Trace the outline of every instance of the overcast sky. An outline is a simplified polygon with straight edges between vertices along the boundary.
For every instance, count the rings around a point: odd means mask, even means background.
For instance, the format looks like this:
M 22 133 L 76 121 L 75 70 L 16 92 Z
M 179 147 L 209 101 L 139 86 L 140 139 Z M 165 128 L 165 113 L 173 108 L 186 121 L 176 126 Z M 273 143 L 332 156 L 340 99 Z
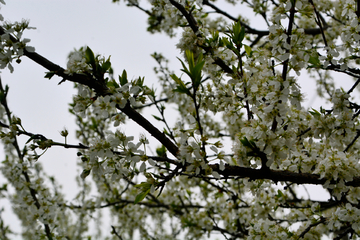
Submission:
M 134 8 L 126 7 L 124 3 L 114 4 L 109 0 L 5 0 L 7 5 L 1 7 L 1 13 L 7 21 L 18 21 L 24 18 L 30 20 L 30 25 L 37 29 L 24 32 L 23 37 L 31 39 L 30 45 L 35 47 L 37 52 L 57 64 L 66 67 L 67 56 L 71 50 L 86 45 L 90 46 L 94 52 L 107 56 L 111 55 L 111 60 L 116 74 L 120 74 L 125 68 L 130 78 L 144 76 L 148 85 L 156 84 L 157 80 L 152 69 L 157 64 L 149 55 L 156 51 L 162 53 L 169 58 L 174 69 L 179 69 L 180 65 L 176 57 L 182 56 L 175 47 L 176 39 L 171 39 L 161 34 L 152 35 L 146 32 L 146 14 Z M 68 82 L 58 85 L 60 78 L 54 77 L 50 81 L 44 78 L 46 70 L 25 57 L 20 64 L 13 63 L 15 70 L 11 75 L 8 70 L 2 70 L 1 77 L 4 83 L 10 85 L 9 104 L 14 114 L 20 117 L 26 130 L 35 133 L 40 133 L 57 141 L 61 141 L 60 131 L 65 127 L 70 130 L 69 143 L 77 143 L 74 138 L 74 118 L 67 112 L 68 104 L 75 92 L 72 88 L 72 84 Z M 60 181 L 71 200 L 75 193 L 73 188 L 76 162 L 75 151 L 54 147 L 40 159 L 49 174 L 62 177 Z M 308 99 L 312 100 L 314 85 L 312 79 L 302 78 L 303 82 L 308 89 Z M 15 223 L 14 218 L 9 215 L 8 220 Z M 0 205 L 5 205 L 5 201 L 1 200 Z M 315 107 L 321 103 L 315 102 Z

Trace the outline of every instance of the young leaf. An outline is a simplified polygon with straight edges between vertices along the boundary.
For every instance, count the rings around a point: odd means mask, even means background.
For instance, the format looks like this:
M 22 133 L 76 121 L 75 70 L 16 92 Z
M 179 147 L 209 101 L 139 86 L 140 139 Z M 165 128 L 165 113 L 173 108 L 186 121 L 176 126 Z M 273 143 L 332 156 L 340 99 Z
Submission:
M 244 47 L 246 52 L 248 56 L 251 56 L 252 50 L 250 46 L 244 44 Z
M 152 115 L 155 119 L 159 121 L 163 121 L 163 119 L 155 115 Z
M 147 182 L 142 182 L 139 184 L 135 185 L 135 187 L 143 189 L 141 191 L 136 197 L 134 201 L 135 205 L 136 204 L 144 199 L 146 196 L 150 191 L 152 184 Z
M 156 152 L 157 156 L 161 157 L 165 157 L 166 155 L 166 151 L 167 151 L 165 147 L 165 146 L 162 145 L 162 146 L 156 149 Z
M 224 41 L 226 47 L 231 50 L 239 57 L 241 57 L 241 55 L 239 51 L 235 48 L 232 42 L 230 42 L 228 38 L 224 37 L 222 40 Z
M 150 183 L 146 182 L 142 182 L 139 184 L 135 185 L 135 187 L 139 188 L 143 188 L 141 189 L 144 190 L 150 189 L 151 185 Z
M 188 50 L 186 50 L 185 54 L 187 59 L 190 70 L 195 66 L 194 60 L 194 56 L 192 51 Z
M 202 74 L 202 70 L 205 63 L 205 61 L 203 61 L 203 57 L 201 53 L 195 61 L 193 51 L 187 50 L 185 52 L 189 68 L 187 68 L 184 62 L 180 59 L 183 69 L 180 69 L 184 72 L 191 78 L 192 84 L 195 90 L 197 90 L 201 82 Z M 178 90 L 177 91 L 182 90 L 184 90 L 182 88 Z
M 197 90 L 200 85 L 202 77 L 202 70 L 205 63 L 205 61 L 203 61 L 203 57 L 202 54 L 200 54 L 196 62 L 196 64 L 192 70 L 191 68 L 193 79 L 192 77 L 194 89 Z
M 243 145 L 243 146 L 248 147 L 253 150 L 257 148 L 254 141 L 252 140 L 248 140 L 245 136 L 242 140 L 241 138 L 240 141 Z
M 122 74 L 123 75 L 119 76 L 119 81 L 121 86 L 123 86 L 127 83 L 128 83 L 126 70 L 123 70 Z
M 113 81 L 108 81 L 107 84 L 108 88 L 109 87 L 119 88 L 119 85 L 114 81 L 116 80 L 111 80 Z
M 316 67 L 321 66 L 320 62 L 319 57 L 317 54 L 314 58 L 314 56 L 310 56 L 309 60 L 309 64 L 310 63 Z
M 178 58 L 180 61 L 183 67 L 184 68 L 180 70 L 184 72 L 191 78 L 191 73 L 190 72 L 183 61 L 182 60 Z
M 102 72 L 105 73 L 109 70 L 111 66 L 110 57 L 109 57 L 107 61 L 102 64 Z
M 55 72 L 53 71 L 48 71 L 50 72 L 46 72 L 46 74 L 44 78 L 48 78 L 50 80 L 55 74 Z
M 316 118 L 318 118 L 322 115 L 321 114 L 320 112 L 313 108 L 311 109 L 314 111 L 310 111 L 308 112 Z
M 241 44 L 245 36 L 245 29 L 242 25 L 241 30 L 238 38 L 239 44 L 240 45 Z M 240 23 L 239 21 L 238 23 Z
M 142 201 L 147 195 L 150 191 L 150 188 L 141 192 L 135 197 L 134 204 L 136 204 Z
M 86 61 L 88 63 L 92 65 L 93 69 L 96 69 L 95 64 L 95 57 L 93 52 L 88 46 L 85 51 Z
M 233 24 L 232 29 L 232 34 L 231 32 L 232 40 L 238 48 L 242 46 L 242 42 L 244 38 L 245 34 L 245 28 L 241 26 L 241 24 L 239 20 L 237 23 Z
M 173 91 L 181 93 L 186 93 L 184 94 L 190 95 L 190 93 L 183 81 L 174 74 L 172 74 L 170 75 L 173 80 L 177 83 L 177 88 L 173 90 Z

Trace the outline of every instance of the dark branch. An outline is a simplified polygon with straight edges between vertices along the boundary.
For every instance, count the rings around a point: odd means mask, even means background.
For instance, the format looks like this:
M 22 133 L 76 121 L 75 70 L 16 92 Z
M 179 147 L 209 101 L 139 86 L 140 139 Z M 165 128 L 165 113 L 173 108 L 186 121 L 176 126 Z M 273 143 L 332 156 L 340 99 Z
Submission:
M 310 184 L 323 185 L 328 179 L 324 178 L 320 178 L 320 175 L 316 174 L 304 173 L 297 173 L 284 170 L 276 170 L 270 169 L 266 171 L 259 169 L 248 168 L 230 165 L 226 164 L 224 170 L 220 170 L 219 164 L 212 164 L 214 165 L 209 165 L 213 170 L 224 176 L 225 180 L 230 177 L 248 178 L 251 180 L 262 179 L 266 179 L 274 181 L 275 183 L 280 182 L 291 182 L 297 184 Z M 360 177 L 354 177 L 353 181 L 346 182 L 345 185 L 349 186 L 358 187 L 360 186 Z M 336 183 L 335 181 L 331 181 L 332 184 Z

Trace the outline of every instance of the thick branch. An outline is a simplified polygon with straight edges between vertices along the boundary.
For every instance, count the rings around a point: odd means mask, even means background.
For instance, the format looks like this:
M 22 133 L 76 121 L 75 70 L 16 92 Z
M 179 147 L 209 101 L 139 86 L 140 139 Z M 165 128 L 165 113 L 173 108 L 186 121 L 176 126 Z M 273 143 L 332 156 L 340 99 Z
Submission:
M 170 3 L 179 10 L 182 14 L 187 20 L 191 28 L 196 35 L 200 33 L 198 31 L 199 29 L 198 25 L 195 19 L 191 13 L 191 12 L 188 13 L 184 7 L 179 3 L 173 0 L 170 0 Z
M 222 172 L 219 168 L 219 164 L 208 165 L 212 168 L 212 170 L 217 172 L 222 175 L 226 178 L 231 177 L 250 178 L 250 180 L 262 179 L 266 179 L 271 180 L 275 182 L 290 182 L 298 184 L 310 184 L 323 185 L 328 179 L 324 178 L 320 178 L 320 175 L 316 174 L 304 173 L 298 173 L 282 170 L 274 170 L 270 169 L 266 171 L 261 169 L 257 169 L 241 167 L 237 166 L 225 165 L 225 168 Z M 360 185 L 360 177 L 354 177 L 354 181 L 347 182 L 344 184 L 348 186 L 359 187 Z M 335 183 L 333 180 L 331 183 Z
M 90 81 L 86 75 L 78 74 L 75 73 L 71 75 L 65 73 L 63 68 L 56 64 L 55 64 L 42 56 L 35 52 L 30 52 L 25 49 L 24 50 L 24 55 L 45 68 L 50 71 L 55 72 L 55 74 L 67 80 L 89 86 L 89 87 L 93 89 L 100 95 L 104 95 L 108 94 L 108 90 L 105 84 L 99 81 Z M 10 40 L 13 42 L 18 42 L 18 39 L 17 39 L 10 34 Z M 2 35 L 6 33 L 4 29 L 0 26 L 0 35 Z
M 172 154 L 176 157 L 178 154 L 178 147 L 168 138 L 167 138 L 165 134 L 161 132 L 155 127 L 145 118 L 142 115 L 132 108 L 131 108 L 129 103 L 123 108 L 119 108 L 121 107 L 117 106 L 119 110 L 120 110 L 124 113 L 131 119 L 137 123 L 146 130 L 154 137 L 166 147 L 169 151 Z

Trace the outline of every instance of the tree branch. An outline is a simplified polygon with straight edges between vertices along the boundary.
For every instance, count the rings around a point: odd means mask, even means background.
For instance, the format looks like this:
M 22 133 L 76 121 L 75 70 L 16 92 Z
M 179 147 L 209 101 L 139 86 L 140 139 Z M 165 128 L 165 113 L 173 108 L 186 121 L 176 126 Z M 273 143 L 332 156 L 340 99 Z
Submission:
M 225 179 L 230 177 L 249 178 L 250 180 L 265 179 L 271 180 L 275 182 L 275 183 L 280 182 L 284 182 L 288 181 L 297 184 L 310 184 L 323 185 L 328 179 L 324 178 L 320 178 L 320 175 L 316 174 L 306 173 L 298 173 L 292 172 L 285 170 L 277 170 L 269 169 L 266 171 L 259 169 L 248 168 L 230 165 L 226 164 L 224 170 L 220 170 L 219 164 L 213 164 L 208 166 L 213 169 L 212 170 L 217 172 L 225 177 Z M 345 185 L 355 187 L 360 187 L 360 177 L 354 177 L 354 181 L 345 182 Z M 331 181 L 331 184 L 337 183 L 335 181 Z
M 146 130 L 154 137 L 166 147 L 169 151 L 172 154 L 176 157 L 178 154 L 179 149 L 178 148 L 170 139 L 166 137 L 166 135 L 162 132 L 161 132 L 155 127 L 145 118 L 139 113 L 132 108 L 130 107 L 130 103 L 128 102 L 124 108 L 120 108 L 119 106 L 116 107 L 124 113 L 131 119 L 137 123 Z
M 86 75 L 78 74 L 74 74 L 70 75 L 65 73 L 63 68 L 57 65 L 40 55 L 35 52 L 30 52 L 24 49 L 24 55 L 45 68 L 50 71 L 53 71 L 57 75 L 67 80 L 85 85 L 93 89 L 100 96 L 110 95 L 110 92 L 104 81 L 100 81 L 92 79 L 89 79 Z M 178 147 L 169 139 L 161 132 L 155 127 L 145 118 L 131 107 L 129 103 L 123 108 L 116 107 L 123 112 L 131 119 L 140 125 L 159 141 L 176 157 L 178 153 Z M 5 30 L 0 26 L 0 35 L 5 34 Z M 17 39 L 10 35 L 10 37 L 13 42 L 17 42 Z

